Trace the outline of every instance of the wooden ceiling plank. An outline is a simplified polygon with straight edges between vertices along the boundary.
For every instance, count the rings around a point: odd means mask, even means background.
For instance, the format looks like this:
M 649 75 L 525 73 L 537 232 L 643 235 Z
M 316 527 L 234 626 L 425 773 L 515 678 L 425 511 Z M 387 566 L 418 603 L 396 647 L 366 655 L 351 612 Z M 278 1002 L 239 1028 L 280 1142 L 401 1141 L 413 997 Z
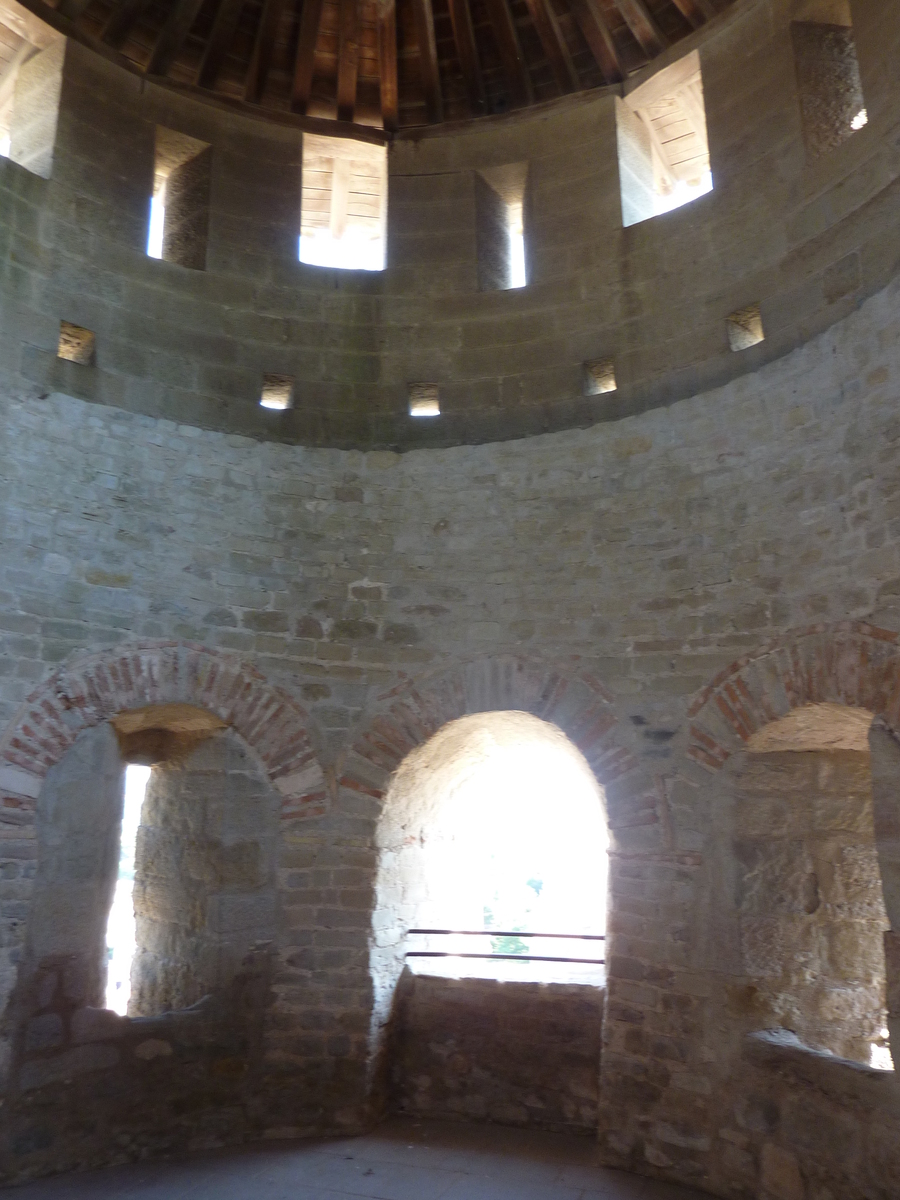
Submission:
M 150 0 L 120 0 L 120 2 L 111 12 L 103 30 L 102 39 L 105 43 L 115 48 L 119 48 L 126 39 L 131 29 L 149 5 Z
M 710 0 L 673 0 L 673 3 L 694 29 L 700 28 L 704 23 L 716 15 Z
M 91 2 L 91 0 L 61 0 L 61 3 L 57 6 L 56 11 L 58 14 L 74 22 L 83 14 Z
M 413 5 L 418 43 L 422 82 L 428 119 L 430 123 L 440 123 L 443 118 L 443 106 L 434 29 L 434 21 L 431 0 L 413 0 Z
M 533 90 L 513 20 L 506 0 L 486 0 L 486 5 L 499 50 L 504 72 L 510 90 L 512 106 L 523 106 L 533 102 Z
M 399 99 L 397 65 L 397 41 L 395 0 L 383 0 L 378 6 L 378 38 L 382 121 L 385 129 L 391 132 L 397 130 L 399 118 Z
M 358 0 L 339 0 L 339 33 L 337 94 L 338 120 L 353 121 L 355 109 L 359 63 L 359 9 Z
M 458 57 L 464 80 L 471 114 L 475 116 L 483 114 L 486 109 L 486 99 L 468 0 L 449 0 L 450 13 Z
M 300 21 L 295 62 L 291 107 L 293 112 L 305 114 L 311 93 L 315 61 L 315 51 L 323 5 L 323 0 L 304 0 Z
M 253 52 L 245 84 L 244 99 L 251 103 L 259 103 L 265 88 L 272 60 L 275 41 L 285 0 L 265 0 L 255 39 Z
M 151 75 L 166 76 L 191 29 L 202 4 L 203 0 L 177 0 L 162 28 L 147 68 L 147 74 Z
M 655 21 L 643 0 L 615 0 L 616 6 L 636 39 L 644 51 L 651 57 L 661 53 L 668 45 L 668 40 Z
M 560 90 L 564 93 L 579 89 L 580 82 L 566 43 L 559 26 L 551 0 L 526 0 L 530 14 L 537 30 L 550 66 Z
M 596 0 L 570 0 L 571 10 L 608 85 L 621 82 L 625 75 L 624 68 L 610 30 Z
M 197 77 L 197 83 L 200 87 L 209 88 L 214 87 L 225 58 L 233 41 L 244 0 L 221 0 L 213 24 Z

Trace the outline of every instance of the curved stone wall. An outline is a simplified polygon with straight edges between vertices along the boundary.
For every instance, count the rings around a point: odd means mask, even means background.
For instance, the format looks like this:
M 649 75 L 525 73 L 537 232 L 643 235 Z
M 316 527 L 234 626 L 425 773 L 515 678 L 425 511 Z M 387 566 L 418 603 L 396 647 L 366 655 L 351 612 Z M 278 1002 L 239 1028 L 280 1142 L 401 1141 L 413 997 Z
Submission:
M 789 1045 L 743 1051 L 742 1037 L 768 1020 L 727 949 L 735 917 L 728 879 L 727 783 L 695 751 L 741 740 L 721 706 L 767 645 L 784 645 L 814 700 L 877 705 L 850 684 L 893 653 L 900 626 L 900 528 L 897 523 L 900 351 L 899 284 L 893 283 L 809 344 L 714 391 L 606 425 L 496 444 L 395 454 L 283 446 L 101 406 L 7 378 L 2 389 L 4 552 L 0 569 L 3 641 L 0 717 L 6 723 L 62 659 L 142 640 L 189 642 L 236 655 L 309 712 L 309 739 L 331 785 L 328 813 L 281 823 L 279 880 L 283 910 L 254 1075 L 268 1099 L 231 1108 L 230 1136 L 359 1127 L 367 1117 L 366 1060 L 372 996 L 368 959 L 380 786 L 354 748 L 374 729 L 389 738 L 391 713 L 472 662 L 489 682 L 518 657 L 543 663 L 559 679 L 587 671 L 604 689 L 629 768 L 609 797 L 613 838 L 608 998 L 604 1029 L 600 1124 L 611 1161 L 731 1193 L 736 1177 L 748 1195 L 776 1179 L 839 1180 L 841 1198 L 864 1200 L 899 1171 L 896 1082 L 834 1060 L 821 1066 Z M 26 839 L 29 799 L 3 774 L 3 912 L 12 934 L 2 954 L 5 986 L 17 979 L 16 934 L 28 921 L 34 848 Z M 14 1173 L 73 1161 L 40 1142 L 17 1099 L 6 1107 Z M 127 1060 L 101 1050 L 72 1059 L 88 1074 L 72 1119 L 96 1092 L 90 1073 Z M 162 1127 L 121 1131 L 136 1149 L 164 1144 Z M 871 1105 L 863 1127 L 846 1116 L 861 1088 Z M 897 954 L 889 942 L 889 1007 L 896 1014 Z M 804 1078 L 826 1071 L 827 1090 L 804 1100 Z M 154 1069 L 152 1087 L 164 1087 L 177 1058 Z M 832 1130 L 853 1125 L 852 1156 Z
M 58 390 L 134 412 L 267 440 L 347 447 L 406 447 L 498 440 L 600 422 L 664 405 L 752 370 L 803 343 L 888 282 L 896 264 L 900 102 L 891 66 L 900 50 L 900 15 L 877 0 L 854 0 L 852 17 L 870 123 L 837 149 L 810 162 L 804 149 L 789 26 L 789 0 L 745 0 L 658 62 L 700 48 L 715 191 L 686 208 L 622 229 L 613 88 L 503 117 L 397 137 L 391 146 L 388 268 L 382 275 L 313 268 L 297 263 L 301 121 L 259 121 L 138 79 L 78 44 L 68 43 L 53 175 L 46 181 L 0 159 L 0 197 L 6 217 L 0 237 L 0 355 L 7 366 L 46 391 Z M 207 270 L 195 271 L 144 256 L 156 123 L 212 145 L 212 167 Z M 532 282 L 523 290 L 478 292 L 474 171 L 529 161 L 528 241 Z M 736 355 L 729 349 L 724 320 L 731 312 L 759 301 L 767 340 Z M 55 355 L 61 319 L 96 333 L 96 366 L 58 361 Z M 257 406 L 264 372 L 294 375 L 297 402 L 287 414 Z M 620 390 L 612 395 L 582 396 L 582 362 L 613 356 Z M 443 414 L 436 420 L 412 420 L 407 413 L 407 383 L 437 382 Z

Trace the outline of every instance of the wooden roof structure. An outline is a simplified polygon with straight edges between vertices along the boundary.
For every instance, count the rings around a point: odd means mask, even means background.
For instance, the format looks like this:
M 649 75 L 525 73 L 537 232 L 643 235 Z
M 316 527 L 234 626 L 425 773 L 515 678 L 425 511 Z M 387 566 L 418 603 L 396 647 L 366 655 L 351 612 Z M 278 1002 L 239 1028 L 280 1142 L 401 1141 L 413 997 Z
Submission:
M 25 0 L 29 9 L 80 40 L 120 53 L 140 73 L 266 110 L 329 119 L 392 131 L 509 111 L 566 94 L 617 83 L 732 5 L 735 0 L 48 0 Z

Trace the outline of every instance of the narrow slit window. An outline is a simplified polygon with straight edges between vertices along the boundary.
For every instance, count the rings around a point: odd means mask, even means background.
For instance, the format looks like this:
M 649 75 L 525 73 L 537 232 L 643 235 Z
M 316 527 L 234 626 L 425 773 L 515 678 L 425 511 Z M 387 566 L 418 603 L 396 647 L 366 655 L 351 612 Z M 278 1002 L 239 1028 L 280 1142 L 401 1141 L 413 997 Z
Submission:
M 272 410 L 279 411 L 289 410 L 293 405 L 294 387 L 294 380 L 292 376 L 269 373 L 264 376 L 262 389 L 259 402 L 261 407 Z
M 321 135 L 303 134 L 301 210 L 301 229 L 299 241 L 299 260 L 305 264 L 335 268 L 379 271 L 384 269 L 386 253 L 387 175 L 387 151 L 385 146 Z
M 139 765 L 128 765 L 125 774 L 124 800 L 118 871 L 113 900 L 108 919 L 106 938 L 108 963 L 107 968 L 106 1007 L 126 1016 L 131 992 L 131 969 L 136 947 L 134 901 L 133 897 L 137 838 L 146 791 L 151 771 L 150 767 Z
M 200 271 L 205 268 L 208 235 L 211 151 L 207 143 L 160 126 L 156 131 L 153 193 L 151 198 L 148 228 L 147 255 Z
M 478 171 L 475 176 L 476 226 L 479 289 L 483 291 L 516 289 L 527 286 L 527 275 L 524 218 L 528 163 L 517 163 Z
M 863 91 L 852 24 L 849 0 L 817 0 L 804 6 L 798 15 L 803 18 L 791 22 L 791 34 L 805 143 L 810 156 L 815 158 L 835 148 L 869 123 Z
M 439 389 L 437 384 L 429 383 L 418 383 L 409 385 L 409 412 L 411 416 L 419 418 L 435 417 L 440 415 Z
M 660 72 L 616 103 L 618 152 L 623 223 L 627 227 L 678 208 L 712 191 L 713 183 L 709 153 L 702 78 L 699 54 L 695 51 Z
M 66 321 L 61 321 L 57 355 L 61 359 L 87 366 L 93 365 L 95 360 L 96 340 L 94 332 L 88 329 Z
M 738 310 L 729 315 L 726 319 L 726 326 L 730 349 L 734 352 L 745 350 L 764 341 L 765 336 L 759 303 L 754 303 Z
M 63 37 L 19 5 L 0 0 L 0 156 L 6 157 L 45 179 L 51 177 L 62 82 L 65 41 Z

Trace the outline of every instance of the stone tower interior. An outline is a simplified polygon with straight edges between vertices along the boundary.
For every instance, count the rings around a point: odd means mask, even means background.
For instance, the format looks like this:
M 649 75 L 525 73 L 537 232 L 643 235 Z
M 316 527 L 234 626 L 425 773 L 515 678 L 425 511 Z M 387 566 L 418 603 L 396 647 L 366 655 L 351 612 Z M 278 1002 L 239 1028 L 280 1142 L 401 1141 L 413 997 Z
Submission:
M 866 0 L 0 0 L 0 1182 L 33 1196 L 138 1195 L 107 1183 L 124 1164 L 275 1147 L 351 1150 L 388 1127 L 557 1146 L 562 1174 L 479 1183 L 474 1178 L 323 1190 L 301 1166 L 288 1191 L 152 1191 L 152 1196 L 449 1197 L 537 1200 L 708 1194 L 735 1200 L 900 1200 L 900 1092 L 891 1052 L 900 1034 L 900 3 Z M 564 1171 L 587 1153 L 603 1185 Z

